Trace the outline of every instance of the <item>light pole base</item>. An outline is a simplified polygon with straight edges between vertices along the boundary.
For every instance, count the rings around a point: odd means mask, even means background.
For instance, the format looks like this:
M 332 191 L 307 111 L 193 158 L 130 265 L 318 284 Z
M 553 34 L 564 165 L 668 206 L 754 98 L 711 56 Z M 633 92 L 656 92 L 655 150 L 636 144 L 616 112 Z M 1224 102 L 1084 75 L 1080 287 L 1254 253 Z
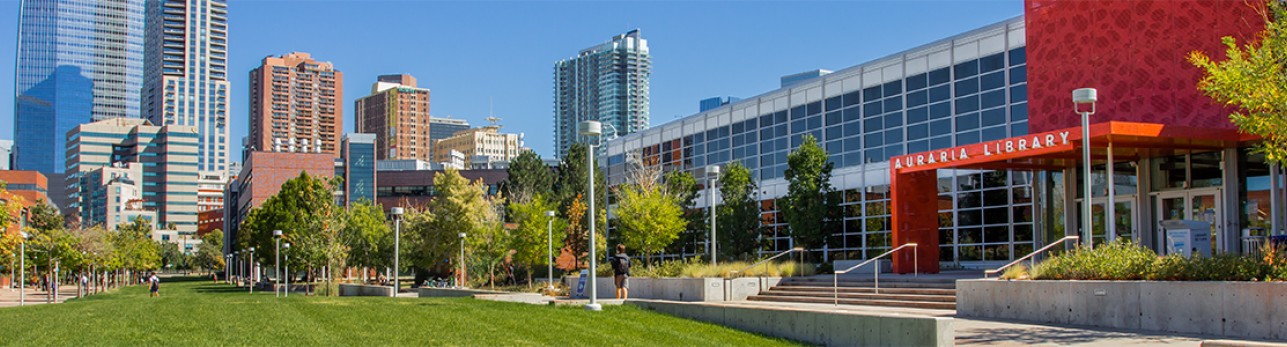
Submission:
M 590 311 L 602 311 L 602 307 L 601 305 L 596 303 L 591 303 L 593 304 L 587 304 L 584 306 L 585 310 Z

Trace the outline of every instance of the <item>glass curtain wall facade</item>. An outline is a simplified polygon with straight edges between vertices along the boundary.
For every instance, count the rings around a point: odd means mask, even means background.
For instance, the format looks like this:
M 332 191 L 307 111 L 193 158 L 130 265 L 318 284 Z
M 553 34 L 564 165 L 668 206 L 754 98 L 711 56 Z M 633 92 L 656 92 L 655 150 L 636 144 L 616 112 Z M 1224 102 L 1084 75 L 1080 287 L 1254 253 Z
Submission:
M 16 93 L 14 120 L 14 139 L 14 169 L 39 171 L 50 176 L 63 173 L 65 166 L 62 144 L 67 132 L 78 125 L 108 118 L 140 116 L 139 90 L 142 78 L 144 8 L 143 0 L 23 0 L 20 5 L 15 89 Z
M 147 44 L 144 50 L 143 116 L 157 126 L 178 125 L 197 127 L 198 151 L 197 165 L 203 177 L 214 176 L 224 180 L 227 174 L 229 83 L 227 79 L 227 2 L 223 0 L 146 0 Z
M 763 252 L 783 251 L 794 246 L 775 200 L 786 194 L 787 154 L 801 144 L 805 134 L 813 135 L 826 150 L 835 166 L 831 183 L 843 197 L 844 222 L 837 223 L 825 253 L 832 259 L 863 259 L 880 254 L 890 248 L 889 157 L 1028 134 L 1024 19 L 1018 17 L 801 83 L 756 96 L 608 142 L 606 172 L 610 184 L 622 184 L 628 176 L 628 168 L 639 163 L 662 166 L 665 171 L 683 170 L 701 178 L 703 167 L 737 161 L 751 169 L 760 187 Z M 1033 197 L 1030 172 L 939 171 L 942 261 L 963 263 L 1008 260 L 1033 248 Z M 704 209 L 707 198 L 699 197 L 697 204 Z
M 587 120 L 596 120 L 604 123 L 605 138 L 635 133 L 648 127 L 650 120 L 649 100 L 651 60 L 646 40 L 641 37 L 640 31 L 636 29 L 614 37 L 608 42 L 580 51 L 576 57 L 556 62 L 554 69 L 554 143 L 558 158 L 563 157 L 570 146 L 583 138 L 577 133 L 577 123 Z

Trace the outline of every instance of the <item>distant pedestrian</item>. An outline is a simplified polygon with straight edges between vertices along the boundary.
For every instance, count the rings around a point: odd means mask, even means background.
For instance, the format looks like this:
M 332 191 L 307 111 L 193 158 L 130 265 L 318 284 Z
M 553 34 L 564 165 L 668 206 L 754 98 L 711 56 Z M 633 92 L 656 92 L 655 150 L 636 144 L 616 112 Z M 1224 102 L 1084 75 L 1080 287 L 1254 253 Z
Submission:
M 614 281 L 616 288 L 616 298 L 621 299 L 627 299 L 628 295 L 628 288 L 627 281 L 630 274 L 630 258 L 626 253 L 624 244 L 619 244 L 617 247 L 617 254 L 613 258 L 611 263 L 614 273 Z
M 153 271 L 148 278 L 148 280 L 150 287 L 150 297 L 159 297 L 159 279 Z
M 82 274 L 80 281 L 81 287 L 83 287 L 84 292 L 88 294 L 89 292 L 89 279 L 86 274 Z

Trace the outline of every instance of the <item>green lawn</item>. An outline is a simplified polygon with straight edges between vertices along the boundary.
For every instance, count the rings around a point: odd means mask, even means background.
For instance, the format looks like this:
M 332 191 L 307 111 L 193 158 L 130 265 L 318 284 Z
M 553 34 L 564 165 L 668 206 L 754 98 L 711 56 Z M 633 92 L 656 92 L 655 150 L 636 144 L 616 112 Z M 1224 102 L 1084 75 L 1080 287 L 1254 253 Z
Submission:
M 402 299 L 367 297 L 306 297 L 301 294 L 278 300 L 271 292 L 251 295 L 233 287 L 195 278 L 163 281 L 161 298 L 148 298 L 145 287 L 137 286 L 61 304 L 0 308 L 0 345 L 32 346 L 37 345 L 156 345 L 179 346 L 204 345 L 242 345 L 299 346 L 332 345 L 360 346 L 375 345 L 570 345 L 727 346 L 788 345 L 792 342 L 768 338 L 715 325 L 673 317 L 629 306 L 607 307 L 601 312 L 588 312 L 579 307 L 554 307 L 464 299 Z

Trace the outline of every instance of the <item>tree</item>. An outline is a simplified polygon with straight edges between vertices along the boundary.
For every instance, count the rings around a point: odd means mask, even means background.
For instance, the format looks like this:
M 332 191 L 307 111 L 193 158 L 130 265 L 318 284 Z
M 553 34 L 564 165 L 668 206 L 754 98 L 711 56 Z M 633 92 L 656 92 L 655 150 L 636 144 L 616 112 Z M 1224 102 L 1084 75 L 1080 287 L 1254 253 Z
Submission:
M 551 242 L 554 249 L 562 249 L 563 241 L 562 232 L 567 228 L 567 222 L 561 218 L 547 216 L 545 212 L 556 210 L 557 206 L 543 195 L 538 193 L 527 202 L 511 202 L 508 207 L 510 218 L 517 224 L 517 228 L 512 231 L 512 242 L 511 246 L 516 252 L 514 256 L 517 263 L 527 266 L 528 280 L 529 286 L 532 282 L 531 277 L 535 266 L 548 264 L 548 254 Z M 559 230 L 559 237 L 551 239 L 550 230 Z
M 589 232 L 587 213 L 588 207 L 579 193 L 572 200 L 571 206 L 565 210 L 568 223 L 565 232 L 564 246 L 560 251 L 557 264 L 559 268 L 565 271 L 573 271 L 580 269 L 588 268 Z M 596 231 L 596 248 L 604 251 L 607 244 L 603 228 L 599 227 Z M 606 214 L 601 208 L 597 223 L 601 226 L 606 220 Z
M 553 174 L 538 154 L 530 150 L 524 150 L 511 161 L 507 170 L 508 177 L 504 184 L 504 195 L 510 203 L 526 203 L 538 194 L 550 195 L 554 182 Z
M 411 227 L 407 234 L 414 234 L 409 240 L 415 252 L 421 253 L 415 259 L 416 265 L 425 268 L 431 268 L 444 259 L 453 259 L 457 247 L 460 233 L 466 233 L 466 251 L 476 258 L 481 259 L 491 268 L 502 258 L 509 245 L 508 235 L 501 227 L 500 215 L 497 209 L 500 202 L 487 197 L 481 180 L 470 183 L 454 169 L 449 169 L 434 176 L 434 188 L 436 195 L 429 205 L 429 213 L 417 212 L 409 218 Z
M 1203 52 L 1193 51 L 1187 56 L 1190 62 L 1205 72 L 1197 85 L 1199 90 L 1221 104 L 1237 109 L 1228 116 L 1243 132 L 1260 136 L 1263 141 L 1255 148 L 1265 154 L 1267 162 L 1278 165 L 1287 164 L 1287 6 L 1281 2 L 1269 0 L 1263 13 L 1266 29 L 1257 35 L 1259 42 L 1252 41 L 1239 48 L 1237 40 L 1231 36 L 1222 37 L 1222 41 L 1226 48 L 1226 61 L 1215 62 Z
M 559 166 L 557 181 L 555 185 L 555 190 L 559 196 L 560 205 L 564 211 L 571 206 L 574 200 L 581 200 L 584 205 L 584 197 L 588 190 L 587 184 L 588 170 L 587 164 L 588 146 L 582 142 L 571 146 Z M 607 195 L 604 186 L 604 178 L 602 170 L 596 170 L 595 175 L 595 193 L 601 197 Z M 601 203 L 596 207 L 603 208 Z
M 275 244 L 273 230 L 282 230 L 284 242 L 292 242 L 291 267 L 306 269 L 310 275 L 320 274 L 314 270 L 327 269 L 330 273 L 327 279 L 334 279 L 339 272 L 338 266 L 343 265 L 347 252 L 340 236 L 343 220 L 342 211 L 336 203 L 332 192 L 342 183 L 338 177 L 330 179 L 312 176 L 303 171 L 299 176 L 286 181 L 279 192 L 251 211 L 246 220 L 242 221 L 241 232 L 244 237 L 238 236 L 239 249 L 256 248 L 256 262 L 272 264 Z M 329 294 L 331 285 L 328 281 L 327 288 Z
M 667 253 L 682 254 L 691 252 L 696 253 L 697 249 L 687 250 L 687 247 L 696 245 L 709 236 L 709 227 L 706 209 L 696 208 L 695 201 L 699 190 L 696 179 L 689 173 L 685 171 L 670 171 L 663 174 L 663 179 L 669 192 L 676 195 L 678 203 L 684 211 L 684 218 L 687 222 L 686 231 L 681 233 L 676 242 L 672 242 L 667 248 Z
M 759 202 L 756 197 L 758 186 L 752 178 L 750 170 L 738 162 L 733 162 L 726 167 L 726 173 L 719 178 L 719 189 L 723 203 L 717 210 L 719 250 L 722 255 L 727 258 L 739 258 L 744 259 L 752 256 L 759 249 L 760 231 L 760 215 Z
M 660 169 L 655 166 L 641 166 L 632 173 L 632 182 L 616 189 L 618 204 L 616 211 L 617 226 L 624 244 L 642 254 L 658 254 L 677 239 L 680 232 L 684 230 L 688 223 L 684 218 L 678 195 L 669 192 L 660 180 Z
M 788 194 L 782 198 L 782 202 L 778 204 L 790 229 L 790 233 L 799 245 L 815 249 L 820 248 L 825 244 L 829 228 L 829 211 L 836 210 L 838 205 L 830 183 L 831 173 L 834 164 L 829 161 L 827 152 L 818 145 L 813 135 L 805 134 L 801 146 L 788 154 L 788 167 L 784 174 L 788 184 Z
M 344 242 L 348 247 L 348 266 L 368 268 L 376 268 L 386 266 L 392 266 L 393 248 L 393 232 L 381 207 L 366 200 L 361 200 L 351 205 L 346 214 L 346 219 L 343 232 Z M 363 271 L 364 276 L 368 271 Z
M 225 260 L 223 252 L 223 243 L 224 235 L 223 231 L 219 229 L 215 229 L 201 237 L 202 243 L 198 245 L 196 254 L 194 258 L 195 265 L 199 266 L 210 271 L 216 271 L 225 267 Z
M 5 182 L 0 182 L 0 268 L 6 268 L 11 266 L 10 264 L 16 262 L 16 257 L 18 247 L 21 242 L 20 237 L 19 222 L 23 212 L 23 207 L 26 201 L 21 196 L 8 193 Z
M 180 251 L 177 243 L 160 241 L 157 241 L 158 248 L 160 249 L 161 262 L 160 267 L 164 269 L 169 269 L 173 270 L 184 269 L 188 267 L 187 257 Z
M 115 251 L 115 263 L 119 264 L 121 269 L 137 271 L 147 271 L 160 269 L 161 263 L 161 250 L 157 243 L 151 239 L 152 227 L 148 221 L 140 217 L 129 223 L 120 225 L 110 239 Z

